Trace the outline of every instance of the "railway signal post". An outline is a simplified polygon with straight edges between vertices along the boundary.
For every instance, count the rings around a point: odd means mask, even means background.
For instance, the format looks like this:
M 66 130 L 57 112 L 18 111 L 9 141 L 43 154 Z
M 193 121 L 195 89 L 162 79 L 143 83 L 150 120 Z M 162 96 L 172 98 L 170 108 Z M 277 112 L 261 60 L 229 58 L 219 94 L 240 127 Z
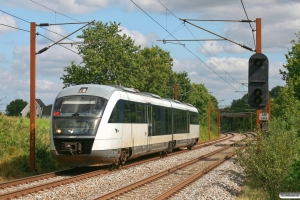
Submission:
M 267 128 L 267 121 L 269 120 L 270 110 L 266 108 L 270 108 L 269 91 L 268 83 L 269 83 L 268 79 L 269 63 L 268 59 L 262 52 L 262 47 L 261 24 L 261 18 L 256 18 L 256 53 L 250 57 L 249 61 L 249 65 L 248 90 L 248 102 L 250 106 L 256 110 L 256 120 L 257 128 L 261 128 L 262 131 L 265 132 Z

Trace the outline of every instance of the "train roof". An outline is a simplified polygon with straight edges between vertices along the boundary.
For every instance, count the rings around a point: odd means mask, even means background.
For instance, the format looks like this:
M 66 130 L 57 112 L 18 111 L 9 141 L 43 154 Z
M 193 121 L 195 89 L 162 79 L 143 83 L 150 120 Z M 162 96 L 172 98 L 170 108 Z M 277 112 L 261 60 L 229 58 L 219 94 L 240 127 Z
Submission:
M 187 106 L 192 108 L 196 108 L 194 106 L 188 103 L 181 102 L 177 100 L 171 99 L 167 99 L 163 98 L 156 94 L 145 92 L 141 92 L 138 90 L 133 88 L 129 88 L 117 85 L 108 85 L 88 84 L 85 84 L 81 85 L 77 85 L 66 88 L 60 91 L 56 98 L 59 98 L 64 96 L 79 95 L 79 94 L 84 95 L 90 95 L 94 96 L 96 95 L 102 97 L 106 99 L 109 99 L 112 94 L 116 91 L 120 91 L 137 95 L 150 97 L 151 98 L 156 101 L 157 100 L 161 100 L 171 102 L 174 106 L 174 104 L 178 104 L 179 107 L 183 106 Z

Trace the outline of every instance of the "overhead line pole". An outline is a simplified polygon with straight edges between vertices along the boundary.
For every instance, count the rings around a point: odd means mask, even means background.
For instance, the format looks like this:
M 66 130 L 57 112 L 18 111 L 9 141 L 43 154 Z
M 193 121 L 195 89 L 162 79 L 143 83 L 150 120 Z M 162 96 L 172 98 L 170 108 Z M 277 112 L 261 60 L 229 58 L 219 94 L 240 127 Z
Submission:
M 210 141 L 210 110 L 211 112 L 210 107 L 210 99 L 208 99 L 208 138 Z
M 30 165 L 29 169 L 31 172 L 35 171 L 35 129 L 36 107 L 35 103 L 36 81 L 36 23 L 31 21 L 30 26 Z

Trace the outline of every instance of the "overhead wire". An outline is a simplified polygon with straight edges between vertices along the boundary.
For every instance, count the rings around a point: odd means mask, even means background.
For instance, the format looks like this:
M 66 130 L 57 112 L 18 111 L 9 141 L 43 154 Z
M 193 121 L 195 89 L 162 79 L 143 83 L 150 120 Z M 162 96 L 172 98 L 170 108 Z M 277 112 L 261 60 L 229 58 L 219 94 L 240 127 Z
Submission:
M 229 84 L 229 85 L 235 89 L 237 89 L 232 85 L 227 81 L 227 80 L 222 77 L 214 70 L 209 66 L 200 58 L 194 53 L 183 44 L 172 34 L 159 23 L 145 11 L 132 0 L 129 0 L 134 4 L 142 11 L 154 21 L 162 28 L 167 32 L 180 44 L 188 51 L 192 54 L 206 66 L 210 69 L 218 76 L 223 80 Z
M 64 46 L 60 44 L 57 44 L 60 46 L 64 48 L 77 54 L 80 55 L 79 53 L 72 50 L 73 49 L 69 49 L 69 48 Z M 36 34 L 41 36 L 44 37 L 44 38 L 49 40 L 55 43 L 55 41 L 39 33 L 36 33 Z
M 4 24 L 0 23 L 0 25 L 8 27 L 15 29 L 20 30 L 27 32 L 31 32 L 30 31 L 23 29 L 11 26 Z
M 198 41 L 198 43 L 205 51 L 218 66 L 222 69 L 225 73 L 226 74 L 231 77 L 231 79 L 239 84 L 242 84 L 240 83 L 229 74 L 219 63 L 220 62 L 217 62 L 213 56 L 206 50 L 202 44 Z M 196 39 L 195 35 L 191 32 L 189 28 L 186 26 L 187 29 L 194 38 Z M 235 86 L 234 88 L 236 89 Z
M 30 1 L 43 7 L 54 12 L 59 14 L 63 16 L 78 22 L 81 22 L 77 20 L 68 16 L 58 12 L 43 5 L 32 0 L 30 0 Z
M 32 0 L 29 0 L 32 2 L 51 11 L 55 12 L 55 14 L 57 13 L 61 15 L 77 22 L 81 22 L 77 20 L 68 16 L 58 12 L 48 7 L 36 2 Z M 40 26 L 39 27 L 41 28 L 57 35 L 61 36 L 62 37 L 66 37 L 54 31 L 52 31 L 44 27 Z M 66 38 L 69 40 L 73 42 L 78 42 L 69 38 Z M 55 22 L 56 20 L 56 14 L 55 16 Z
M 224 72 L 230 76 L 233 80 L 234 82 L 235 80 L 238 84 L 242 84 L 240 83 L 236 80 L 221 66 L 213 57 L 204 47 L 198 40 L 199 45 L 205 50 L 205 51 L 214 61 L 214 62 L 222 68 Z M 176 18 L 179 20 L 179 18 L 171 11 L 163 4 L 160 1 L 160 0 L 157 1 L 167 10 Z M 195 36 L 188 27 L 184 24 L 184 25 L 190 33 L 194 38 L 196 41 L 196 37 Z
M 254 35 L 254 31 L 255 31 L 252 27 L 251 23 L 249 22 L 249 23 L 253 37 L 254 47 L 256 47 L 255 39 Z M 241 1 L 241 3 L 243 7 L 244 11 L 248 21 L 249 21 L 250 21 L 245 8 L 242 0 Z
M 30 23 L 30 22 L 22 18 L 21 18 L 9 13 L 2 10 L 0 10 L 2 12 L 6 14 L 16 18 L 25 22 Z M 62 35 L 50 30 L 43 27 L 39 27 L 42 28 L 48 31 L 56 34 L 62 37 L 66 37 Z M 0 24 L 1 25 L 7 26 L 13 28 L 28 32 L 30 32 L 30 31 L 23 29 L 22 29 L 15 27 L 10 26 L 2 24 Z M 41 36 L 53 42 L 56 42 L 39 33 L 36 33 L 36 34 Z M 78 53 L 60 44 L 57 45 L 59 45 L 70 51 L 74 52 L 74 53 L 78 54 Z M 68 38 L 70 40 L 74 42 L 77 42 L 75 41 Z
M 236 80 L 221 66 L 211 55 L 203 46 L 198 40 L 198 42 L 206 52 L 214 61 L 215 62 L 223 69 L 226 74 L 227 74 L 235 81 L 239 84 L 242 84 L 240 83 Z M 191 54 L 193 54 L 200 60 L 209 68 L 215 73 L 222 79 L 226 82 L 232 87 L 236 90 L 239 90 L 236 88 L 232 85 L 225 79 L 222 77 L 215 71 L 210 67 L 201 59 L 196 55 L 193 53 Z M 167 10 L 176 18 L 179 20 L 179 18 L 163 4 L 158 0 L 159 3 Z M 194 35 L 186 25 L 184 23 L 184 26 L 188 29 L 192 36 L 196 39 L 196 37 Z M 187 49 L 185 46 L 184 47 Z M 191 52 L 190 49 L 189 51 Z
M 2 10 L 0 10 L 2 12 L 6 14 L 16 18 L 20 20 L 24 21 L 28 23 L 30 23 L 30 22 L 26 20 L 11 14 Z

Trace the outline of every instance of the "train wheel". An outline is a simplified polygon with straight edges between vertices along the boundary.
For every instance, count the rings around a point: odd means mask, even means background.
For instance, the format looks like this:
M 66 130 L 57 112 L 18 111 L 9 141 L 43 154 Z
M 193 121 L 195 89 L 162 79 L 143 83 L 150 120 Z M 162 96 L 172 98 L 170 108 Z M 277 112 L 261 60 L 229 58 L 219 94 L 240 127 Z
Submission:
M 190 150 L 192 149 L 192 146 L 187 146 L 187 149 Z

